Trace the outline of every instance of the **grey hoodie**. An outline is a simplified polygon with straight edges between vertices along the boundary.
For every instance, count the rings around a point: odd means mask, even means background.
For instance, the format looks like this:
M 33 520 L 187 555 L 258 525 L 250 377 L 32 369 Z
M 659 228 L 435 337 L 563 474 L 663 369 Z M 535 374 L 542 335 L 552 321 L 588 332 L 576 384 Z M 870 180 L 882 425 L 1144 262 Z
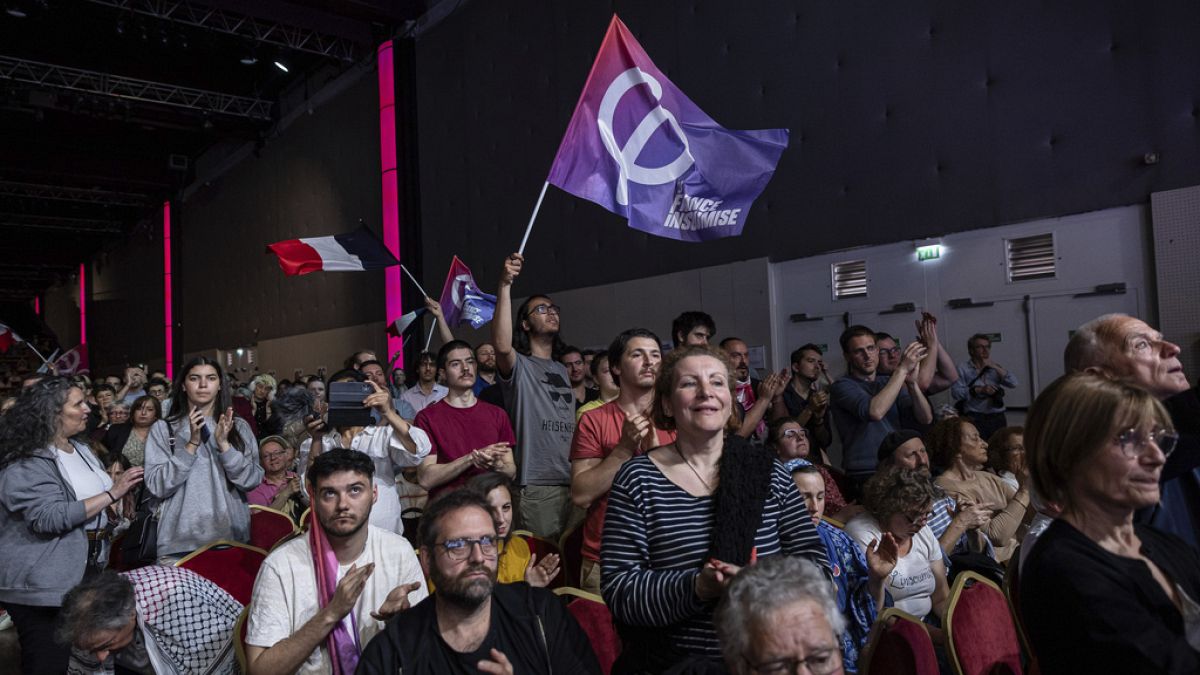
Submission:
M 168 442 L 168 425 L 164 419 L 154 423 L 147 439 L 145 453 L 145 486 L 161 505 L 158 529 L 158 555 L 185 554 L 216 540 L 233 540 L 245 543 L 249 540 L 249 512 L 245 494 L 262 484 L 264 472 L 259 463 L 258 445 L 248 423 L 235 416 L 235 428 L 245 442 L 245 452 L 239 452 L 234 446 L 222 454 L 217 447 L 212 419 L 205 420 L 210 432 L 209 440 L 201 444 L 194 454 L 187 452 L 186 445 L 190 439 L 190 428 L 185 418 L 171 423 L 176 439 L 173 453 Z
M 78 500 L 68 479 L 60 473 L 53 449 L 41 449 L 33 457 L 18 461 L 0 470 L 0 553 L 0 602 L 48 607 L 60 607 L 63 594 L 82 580 L 88 556 L 88 542 L 84 527 L 88 520 L 83 500 Z M 74 447 L 89 464 L 100 466 L 99 462 L 86 446 L 74 442 Z

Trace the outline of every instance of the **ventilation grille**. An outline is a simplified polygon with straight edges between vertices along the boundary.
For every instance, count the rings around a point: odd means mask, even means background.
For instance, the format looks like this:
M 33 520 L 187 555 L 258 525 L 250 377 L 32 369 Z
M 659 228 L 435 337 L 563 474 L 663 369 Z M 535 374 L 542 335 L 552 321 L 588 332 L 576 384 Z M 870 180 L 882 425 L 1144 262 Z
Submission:
M 867 265 L 865 260 L 858 260 L 835 263 L 832 266 L 833 292 L 835 300 L 867 296 L 868 292 L 867 283 Z
M 1056 278 L 1056 257 L 1053 233 L 1033 236 L 1006 240 L 1008 277 L 1010 281 L 1019 281 Z

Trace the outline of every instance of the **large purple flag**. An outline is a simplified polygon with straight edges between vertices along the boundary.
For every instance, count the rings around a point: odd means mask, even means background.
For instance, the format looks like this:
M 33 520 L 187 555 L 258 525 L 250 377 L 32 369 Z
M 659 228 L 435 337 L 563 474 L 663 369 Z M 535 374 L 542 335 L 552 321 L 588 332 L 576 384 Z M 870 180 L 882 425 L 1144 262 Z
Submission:
M 631 227 L 654 235 L 687 241 L 701 241 L 741 234 L 751 205 L 768 183 L 788 142 L 787 129 L 744 131 L 723 129 L 660 72 L 618 17 L 614 15 L 552 166 L 547 182 L 627 218 Z

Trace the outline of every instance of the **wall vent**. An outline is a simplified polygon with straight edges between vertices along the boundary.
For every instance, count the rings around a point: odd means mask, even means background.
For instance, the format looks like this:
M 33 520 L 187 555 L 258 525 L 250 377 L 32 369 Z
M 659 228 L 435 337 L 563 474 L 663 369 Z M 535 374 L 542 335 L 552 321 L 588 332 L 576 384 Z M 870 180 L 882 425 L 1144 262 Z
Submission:
M 834 263 L 831 267 L 834 300 L 858 297 L 866 297 L 868 293 L 867 264 L 865 260 L 858 260 Z
M 1006 240 L 1008 278 L 1010 282 L 1056 278 L 1056 255 L 1053 233 L 1039 235 L 1010 239 Z

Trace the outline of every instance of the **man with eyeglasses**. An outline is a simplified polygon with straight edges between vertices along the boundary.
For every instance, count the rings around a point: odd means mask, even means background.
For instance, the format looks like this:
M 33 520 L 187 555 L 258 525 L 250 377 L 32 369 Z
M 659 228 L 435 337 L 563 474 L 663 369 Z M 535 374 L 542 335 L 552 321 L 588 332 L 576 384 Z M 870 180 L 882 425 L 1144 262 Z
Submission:
M 1200 548 L 1200 436 L 1191 431 L 1200 421 L 1189 416 L 1186 399 L 1193 394 L 1179 358 L 1180 347 L 1166 340 L 1162 334 L 1137 318 L 1122 314 L 1106 314 L 1086 323 L 1075 331 L 1065 350 L 1064 361 L 1067 372 L 1091 372 L 1119 379 L 1142 388 L 1164 403 L 1171 415 L 1174 427 L 1182 432 L 1161 472 L 1160 481 L 1161 497 L 1158 505 L 1136 511 L 1135 522 L 1148 524 L 1181 537 L 1195 548 Z
M 307 470 L 307 485 L 313 498 L 312 524 L 308 533 L 281 544 L 264 561 L 257 576 L 249 608 L 246 639 L 250 675 L 293 673 L 312 674 L 333 672 L 335 659 L 343 673 L 354 672 L 362 646 L 384 629 L 384 622 L 427 596 L 423 574 L 412 546 L 401 536 L 367 524 L 378 493 L 373 486 L 374 465 L 370 457 L 359 451 L 339 448 L 320 453 Z
M 262 439 L 259 444 L 260 452 L 260 463 L 264 470 L 264 481 L 255 489 L 247 493 L 247 500 L 249 504 L 265 506 L 287 513 L 294 518 L 300 516 L 307 505 L 307 497 L 300 477 L 294 470 L 296 455 L 295 449 L 288 440 L 281 436 L 273 435 Z
M 958 378 L 951 387 L 951 393 L 961 414 L 970 419 L 983 439 L 988 439 L 996 431 L 1007 426 L 1006 409 L 1004 402 L 1004 389 L 1012 389 L 1019 383 L 1013 374 L 991 359 L 991 340 L 986 334 L 974 334 L 967 342 L 970 359 L 958 364 Z
M 901 350 L 896 341 L 891 335 L 885 332 L 875 332 L 879 361 L 877 369 L 877 373 L 883 375 L 892 375 L 898 365 L 900 360 Z
M 586 634 L 554 593 L 522 583 L 497 584 L 498 537 L 487 499 L 467 489 L 448 493 L 430 504 L 423 516 L 419 532 L 422 565 L 437 590 L 428 600 L 401 614 L 366 647 L 357 672 L 366 675 L 470 673 L 601 673 L 600 668 Z
M 515 252 L 505 259 L 497 293 L 497 302 L 492 331 L 497 358 L 498 377 L 517 441 L 515 456 L 518 468 L 516 483 L 521 486 L 520 515 L 523 526 L 538 536 L 555 541 L 571 521 L 582 518 L 582 511 L 572 505 L 569 498 L 570 473 L 569 450 L 575 423 L 575 399 L 566 367 L 555 359 L 564 353 L 566 347 L 559 335 L 561 310 L 548 296 L 534 294 L 517 309 L 515 323 L 511 309 L 511 287 L 523 266 L 523 256 Z

